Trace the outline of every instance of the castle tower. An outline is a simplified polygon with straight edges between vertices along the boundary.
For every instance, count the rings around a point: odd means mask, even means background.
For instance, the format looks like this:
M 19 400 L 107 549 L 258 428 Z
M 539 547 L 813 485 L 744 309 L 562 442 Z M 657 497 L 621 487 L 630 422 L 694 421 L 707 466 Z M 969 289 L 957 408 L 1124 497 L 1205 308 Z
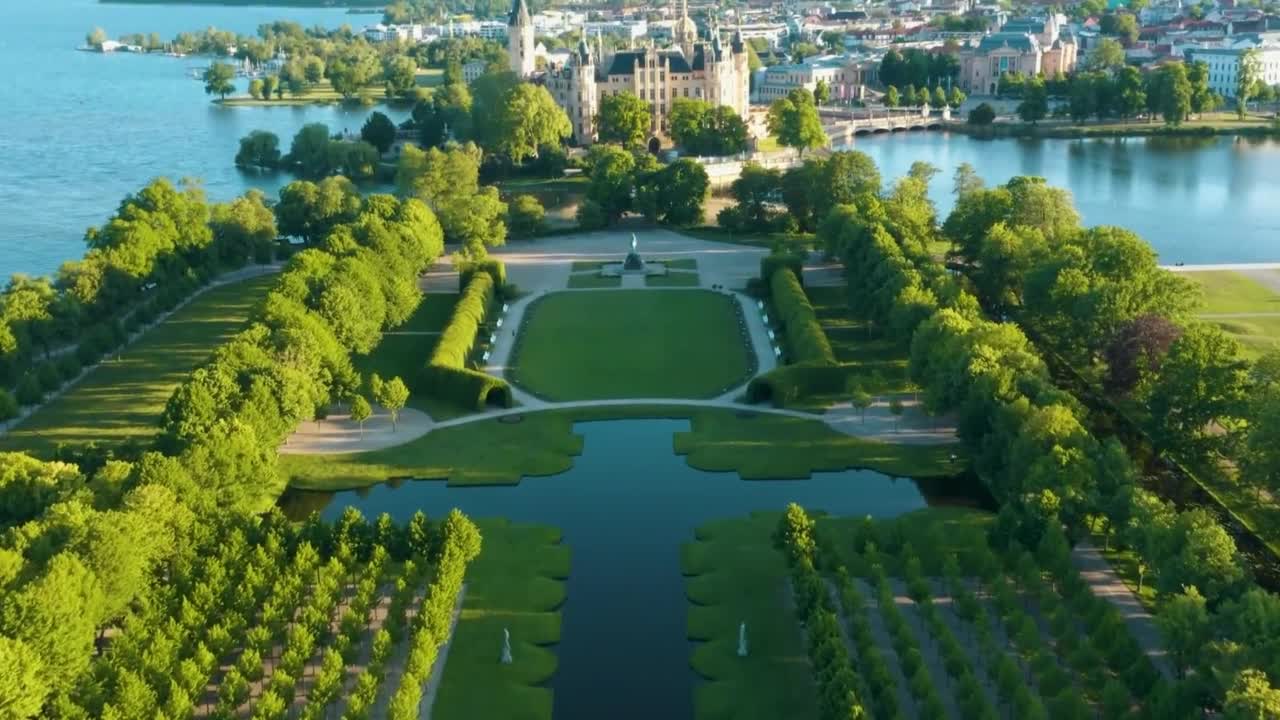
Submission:
M 688 14 L 687 0 L 681 0 L 681 14 L 673 28 L 673 42 L 680 47 L 686 58 L 692 58 L 694 45 L 697 40 L 697 26 Z
M 512 71 L 522 78 L 530 77 L 535 72 L 535 43 L 533 23 L 524 0 L 514 0 L 508 23 L 508 51 Z

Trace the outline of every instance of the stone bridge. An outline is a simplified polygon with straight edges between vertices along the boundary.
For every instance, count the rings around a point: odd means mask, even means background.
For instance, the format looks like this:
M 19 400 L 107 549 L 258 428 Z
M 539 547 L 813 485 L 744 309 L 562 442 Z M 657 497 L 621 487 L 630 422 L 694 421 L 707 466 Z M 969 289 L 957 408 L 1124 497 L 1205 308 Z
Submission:
M 944 108 L 939 112 L 931 111 L 927 108 L 919 110 L 892 110 L 836 109 L 821 108 L 820 113 L 824 129 L 830 139 L 831 147 L 836 148 L 852 144 L 856 135 L 942 129 L 952 121 L 950 108 Z

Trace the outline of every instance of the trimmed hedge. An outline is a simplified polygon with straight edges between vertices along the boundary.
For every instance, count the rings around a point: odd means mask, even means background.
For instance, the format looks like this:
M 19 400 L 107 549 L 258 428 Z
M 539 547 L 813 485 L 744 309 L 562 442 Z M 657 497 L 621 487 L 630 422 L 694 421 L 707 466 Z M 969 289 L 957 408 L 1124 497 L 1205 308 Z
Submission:
M 836 363 L 834 352 L 819 322 L 813 307 L 804 291 L 797 274 L 788 266 L 776 269 L 770 279 L 770 284 L 773 306 L 783 324 L 791 357 L 797 363 L 818 363 L 832 365 Z
M 776 271 L 785 268 L 790 269 L 798 279 L 803 278 L 803 266 L 804 256 L 799 253 L 772 253 L 760 259 L 760 277 L 765 281 L 766 285 L 770 284 Z
M 461 271 L 466 280 L 461 296 L 432 354 L 423 376 L 425 384 L 434 395 L 463 406 L 481 410 L 491 403 L 491 396 L 495 391 L 500 394 L 495 400 L 504 407 L 510 407 L 513 402 L 510 387 L 504 380 L 467 368 L 467 359 L 476 342 L 477 335 L 492 302 L 499 278 L 505 278 L 504 266 L 499 261 L 483 261 L 466 266 Z
M 459 265 L 460 287 L 467 288 L 475 275 L 479 273 L 486 273 L 492 278 L 495 288 L 500 288 L 507 284 L 505 264 L 499 260 L 490 258 L 481 260 L 466 261 Z
M 845 365 L 807 362 L 780 367 L 752 379 L 747 388 L 747 403 L 769 402 L 782 406 L 806 396 L 839 393 L 845 389 L 849 371 Z

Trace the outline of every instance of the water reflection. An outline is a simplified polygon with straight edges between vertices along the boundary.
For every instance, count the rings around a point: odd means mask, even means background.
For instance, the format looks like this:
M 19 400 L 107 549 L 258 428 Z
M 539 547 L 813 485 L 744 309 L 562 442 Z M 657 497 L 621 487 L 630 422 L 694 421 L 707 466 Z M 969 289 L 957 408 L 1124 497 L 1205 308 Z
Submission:
M 687 420 L 631 420 L 578 424 L 575 430 L 585 436 L 584 451 L 570 471 L 554 477 L 527 479 L 516 486 L 457 488 L 440 482 L 396 481 L 357 491 L 334 494 L 291 493 L 282 504 L 297 518 L 317 510 L 331 519 L 351 505 L 370 517 L 386 512 L 403 521 L 420 509 L 434 518 L 455 506 L 476 517 L 505 516 L 517 521 L 559 525 L 572 554 L 555 687 L 555 718 L 690 718 L 695 677 L 688 665 L 689 646 L 685 638 L 686 599 L 678 559 L 679 545 L 691 539 L 694 528 L 711 519 L 743 515 L 754 510 L 779 509 L 792 501 L 840 515 L 893 516 L 932 504 L 976 502 L 959 481 L 938 481 L 924 485 L 867 471 L 820 473 L 801 481 L 742 481 L 733 473 L 708 473 L 694 470 L 672 452 L 673 434 L 688 429 Z

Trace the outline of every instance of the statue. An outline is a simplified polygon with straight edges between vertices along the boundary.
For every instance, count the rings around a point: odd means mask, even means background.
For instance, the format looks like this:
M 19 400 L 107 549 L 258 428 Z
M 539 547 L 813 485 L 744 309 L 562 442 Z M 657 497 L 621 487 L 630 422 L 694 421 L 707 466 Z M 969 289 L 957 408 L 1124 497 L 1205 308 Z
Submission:
M 739 635 L 737 653 L 738 657 L 746 657 L 748 654 L 746 632 L 746 626 L 745 622 L 741 622 L 739 629 Z
M 503 631 L 504 635 L 503 647 L 501 655 L 501 664 L 512 664 L 513 660 L 510 644 L 510 637 L 508 629 L 505 627 Z
M 645 270 L 645 263 L 637 252 L 638 242 L 636 236 L 632 232 L 630 246 L 630 250 L 626 256 L 623 263 L 623 271 L 630 271 L 635 272 Z
M 634 254 L 637 250 L 638 243 L 636 235 L 633 232 L 631 235 L 630 248 L 630 252 Z

